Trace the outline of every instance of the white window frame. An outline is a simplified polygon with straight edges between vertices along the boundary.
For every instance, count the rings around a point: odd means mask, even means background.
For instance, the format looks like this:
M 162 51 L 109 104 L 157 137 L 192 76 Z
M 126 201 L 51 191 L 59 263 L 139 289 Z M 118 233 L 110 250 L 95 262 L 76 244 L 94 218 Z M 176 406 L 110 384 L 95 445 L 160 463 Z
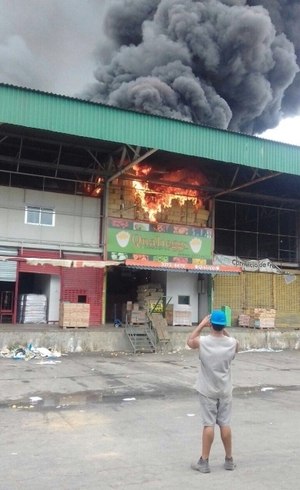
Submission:
M 54 227 L 55 225 L 55 209 L 51 208 L 45 208 L 37 206 L 31 206 L 27 205 L 29 206 L 25 206 L 25 224 L 27 224 L 35 226 L 39 226 Z M 30 213 L 34 212 L 39 215 L 38 216 L 38 222 L 34 222 L 30 221 Z M 52 219 L 52 223 L 44 223 L 43 220 L 43 215 L 46 215 L 44 214 L 50 215 Z

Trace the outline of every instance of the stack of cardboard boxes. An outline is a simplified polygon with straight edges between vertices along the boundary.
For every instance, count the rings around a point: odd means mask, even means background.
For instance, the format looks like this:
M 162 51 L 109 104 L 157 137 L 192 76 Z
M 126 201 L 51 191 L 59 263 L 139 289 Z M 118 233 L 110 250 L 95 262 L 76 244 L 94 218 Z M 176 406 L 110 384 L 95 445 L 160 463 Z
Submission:
M 164 293 L 162 288 L 160 284 L 153 283 L 149 283 L 149 284 L 138 286 L 137 297 L 138 303 L 141 309 L 144 309 L 148 311 L 153 311 L 157 313 L 163 313 L 163 297 Z
M 69 303 L 65 302 L 60 305 L 59 325 L 63 328 L 87 328 L 89 325 L 90 309 L 90 305 L 85 303 Z
M 145 285 L 138 286 L 137 297 L 137 302 L 127 301 L 126 306 L 126 318 L 128 323 L 133 324 L 144 324 L 147 320 L 146 312 L 149 311 L 150 312 L 163 313 L 163 291 L 160 284 L 147 284 Z
M 127 302 L 127 319 L 128 323 L 135 324 L 144 324 L 146 321 L 146 311 L 140 308 L 138 303 Z
M 110 189 L 108 206 L 109 212 L 108 216 L 133 220 L 149 221 L 149 213 L 133 186 L 131 181 L 116 179 Z M 172 206 L 162 204 L 161 209 L 157 211 L 156 219 L 161 223 L 183 224 L 193 226 L 206 227 L 208 222 L 209 213 L 206 209 L 199 207 L 199 202 L 196 197 L 182 201 L 174 195 L 172 202 Z
M 256 308 L 252 308 L 247 310 L 239 315 L 238 322 L 239 326 L 246 327 L 254 328 L 263 329 L 275 328 L 276 314 L 276 309 Z
M 109 214 L 112 217 L 131 219 L 133 220 L 136 219 L 135 204 L 135 197 L 133 191 L 132 185 L 130 181 L 124 181 L 116 180 L 110 190 L 109 195 L 109 200 L 108 204 Z

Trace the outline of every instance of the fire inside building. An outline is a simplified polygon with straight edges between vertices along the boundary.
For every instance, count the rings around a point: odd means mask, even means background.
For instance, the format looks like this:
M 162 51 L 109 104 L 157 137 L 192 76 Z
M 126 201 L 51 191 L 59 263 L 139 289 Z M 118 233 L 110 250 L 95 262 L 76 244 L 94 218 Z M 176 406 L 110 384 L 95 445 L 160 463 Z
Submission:
M 143 114 L 76 99 L 5 85 L 0 85 L 0 224 L 0 290 L 1 296 L 0 323 L 59 323 L 62 305 L 74 305 L 72 323 L 86 321 L 89 326 L 99 327 L 105 324 L 144 323 L 147 310 L 159 312 L 166 318 L 168 325 L 191 325 L 213 308 L 225 308 L 231 325 L 237 325 L 242 316 L 251 318 L 254 310 L 267 310 L 278 326 L 296 325 L 300 311 L 299 218 L 300 148 L 177 120 Z

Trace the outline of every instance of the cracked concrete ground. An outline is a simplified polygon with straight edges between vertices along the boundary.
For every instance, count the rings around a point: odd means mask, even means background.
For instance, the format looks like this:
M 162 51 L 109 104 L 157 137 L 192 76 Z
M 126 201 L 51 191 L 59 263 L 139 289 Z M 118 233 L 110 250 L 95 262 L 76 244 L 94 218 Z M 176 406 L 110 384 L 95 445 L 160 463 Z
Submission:
M 201 426 L 197 396 L 193 388 L 197 374 L 197 353 L 193 351 L 183 351 L 172 354 L 148 354 L 135 356 L 123 354 L 72 354 L 53 360 L 15 360 L 8 358 L 0 358 L 1 461 L 0 490 L 29 489 L 139 489 L 197 489 L 201 486 L 206 489 L 239 490 L 244 486 L 248 490 L 258 490 L 298 488 L 300 477 L 300 439 L 299 408 L 300 404 L 299 351 L 263 352 L 244 352 L 237 355 L 233 365 L 234 399 L 233 418 L 234 454 L 238 468 L 233 472 L 225 472 L 222 467 L 223 451 L 217 430 L 211 457 L 211 474 L 205 475 L 192 472 L 189 464 L 199 456 Z

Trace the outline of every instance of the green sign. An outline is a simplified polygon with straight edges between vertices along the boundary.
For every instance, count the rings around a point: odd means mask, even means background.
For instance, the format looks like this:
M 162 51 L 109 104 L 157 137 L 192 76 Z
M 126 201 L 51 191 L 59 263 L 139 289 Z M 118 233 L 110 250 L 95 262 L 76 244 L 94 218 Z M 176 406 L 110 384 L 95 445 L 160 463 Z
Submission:
M 199 228 L 181 225 L 161 224 L 153 224 L 128 220 L 126 219 L 110 218 L 108 225 L 108 240 L 107 247 L 109 258 L 113 260 L 123 260 L 128 259 L 157 261 L 160 262 L 168 262 L 204 264 L 211 263 L 212 257 L 212 251 L 213 231 L 209 228 Z

